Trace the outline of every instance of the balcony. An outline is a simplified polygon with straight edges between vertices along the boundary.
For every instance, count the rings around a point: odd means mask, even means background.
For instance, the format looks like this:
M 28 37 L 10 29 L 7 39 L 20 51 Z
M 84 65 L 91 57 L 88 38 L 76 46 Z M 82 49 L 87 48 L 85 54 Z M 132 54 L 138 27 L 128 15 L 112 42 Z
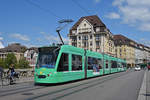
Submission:
M 102 39 L 100 38 L 95 38 L 95 41 L 100 41 Z
M 72 39 L 73 44 L 74 43 L 78 41 L 76 39 Z
M 98 49 L 100 49 L 100 46 L 98 45 L 95 47 Z

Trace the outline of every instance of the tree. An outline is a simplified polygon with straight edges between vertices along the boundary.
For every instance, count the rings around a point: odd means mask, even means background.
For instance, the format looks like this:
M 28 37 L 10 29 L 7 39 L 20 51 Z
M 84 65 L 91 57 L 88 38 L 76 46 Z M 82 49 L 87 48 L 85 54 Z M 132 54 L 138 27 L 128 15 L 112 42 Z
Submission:
M 17 65 L 18 68 L 29 68 L 30 66 L 29 67 L 29 63 L 24 57 L 20 59 Z
M 8 67 L 12 64 L 14 64 L 16 68 L 17 61 L 16 56 L 15 57 L 14 53 L 8 53 L 8 54 L 5 60 L 5 64 L 6 68 L 10 68 Z
M 5 63 L 3 59 L 0 59 L 0 67 L 5 68 Z

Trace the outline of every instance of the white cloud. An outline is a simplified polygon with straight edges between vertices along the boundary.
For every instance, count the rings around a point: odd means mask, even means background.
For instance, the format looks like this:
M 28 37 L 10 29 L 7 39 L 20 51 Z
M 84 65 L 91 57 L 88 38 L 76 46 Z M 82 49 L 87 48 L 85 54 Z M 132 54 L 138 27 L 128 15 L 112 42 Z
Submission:
M 128 24 L 130 26 L 135 27 L 140 30 L 143 31 L 150 31 L 149 26 L 150 28 L 149 24 L 150 26 L 150 0 L 113 0 L 115 1 L 111 4 L 114 6 L 118 7 L 119 10 L 117 11 L 120 12 L 121 18 L 123 23 Z
M 122 12 L 123 16 L 123 20 L 125 23 L 129 23 L 130 25 L 130 23 L 145 22 L 150 21 L 150 14 L 149 9 L 143 7 L 142 9 L 142 7 L 138 8 L 127 6 L 123 7 L 120 7 L 120 11 Z
M 137 7 L 142 6 L 150 6 L 150 0 L 126 0 L 128 4 L 128 5 L 135 6 L 139 6 Z
M 60 43 L 61 42 L 59 38 L 60 37 L 56 35 L 56 36 L 52 34 L 46 34 L 44 31 L 43 38 L 37 38 L 37 41 L 41 42 L 44 41 L 48 41 L 50 43 Z M 68 38 L 62 37 L 63 40 L 65 44 L 68 44 L 69 41 Z
M 142 38 L 138 40 L 138 42 L 147 46 L 150 46 L 150 40 L 143 38 Z
M 45 34 L 45 32 L 40 32 L 41 34 Z
M 145 23 L 140 26 L 139 27 L 140 30 L 145 31 L 150 31 L 150 23 Z
M 115 6 L 121 6 L 122 4 L 125 0 L 114 0 L 114 2 L 112 4 Z
M 11 37 L 17 39 L 25 41 L 30 41 L 29 37 L 28 36 L 17 33 L 13 33 L 15 34 L 11 34 Z
M 0 37 L 0 41 L 3 40 L 3 37 Z
M 107 15 L 106 16 L 107 18 L 112 19 L 119 19 L 120 17 L 120 15 L 114 12 L 112 12 Z
M 59 42 L 61 42 L 58 36 L 50 35 L 48 35 L 44 37 L 46 41 L 47 40 L 51 42 L 61 43 Z M 68 38 L 66 38 L 62 37 L 62 38 L 64 42 L 64 43 L 68 43 L 69 39 L 68 41 Z

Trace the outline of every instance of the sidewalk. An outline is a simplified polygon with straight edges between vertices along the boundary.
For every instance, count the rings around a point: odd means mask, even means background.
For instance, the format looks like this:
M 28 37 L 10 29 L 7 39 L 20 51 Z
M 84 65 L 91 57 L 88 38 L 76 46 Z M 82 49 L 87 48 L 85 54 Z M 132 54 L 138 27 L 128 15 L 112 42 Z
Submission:
M 144 76 L 143 80 L 139 93 L 138 100 L 150 100 L 150 71 L 146 70 Z
M 147 75 L 146 88 L 147 86 L 146 93 L 146 100 L 150 100 L 150 71 L 147 71 Z

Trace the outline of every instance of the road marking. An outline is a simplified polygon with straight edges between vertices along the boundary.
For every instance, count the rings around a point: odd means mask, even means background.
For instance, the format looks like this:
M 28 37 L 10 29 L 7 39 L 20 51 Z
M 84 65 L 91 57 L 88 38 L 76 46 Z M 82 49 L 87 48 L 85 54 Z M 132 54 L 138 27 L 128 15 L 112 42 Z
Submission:
M 138 100 L 146 100 L 146 75 L 147 71 L 145 71 L 145 72 L 142 84 L 140 90 L 138 97 Z

